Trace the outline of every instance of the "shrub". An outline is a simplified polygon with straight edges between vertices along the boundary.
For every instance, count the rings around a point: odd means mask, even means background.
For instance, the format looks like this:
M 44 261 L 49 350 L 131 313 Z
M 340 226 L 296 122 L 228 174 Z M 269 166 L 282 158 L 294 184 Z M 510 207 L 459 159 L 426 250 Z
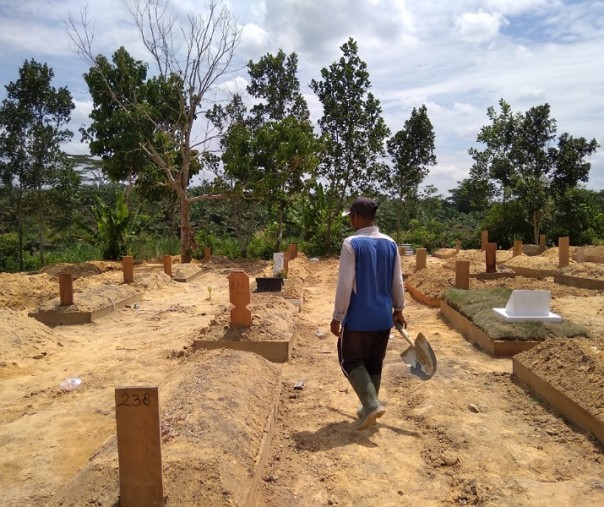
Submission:
M 11 272 L 15 272 L 19 270 L 19 238 L 17 232 L 12 233 L 0 234 L 0 271 Z
M 133 236 L 130 241 L 129 248 L 130 253 L 135 259 L 146 260 L 155 259 L 164 255 L 178 255 L 180 247 L 178 238 L 171 238 L 170 237 L 141 234 Z

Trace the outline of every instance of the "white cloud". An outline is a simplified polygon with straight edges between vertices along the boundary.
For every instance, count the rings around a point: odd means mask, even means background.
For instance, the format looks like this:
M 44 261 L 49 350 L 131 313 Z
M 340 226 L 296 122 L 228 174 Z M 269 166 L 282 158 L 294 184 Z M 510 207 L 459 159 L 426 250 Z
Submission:
M 269 34 L 265 29 L 258 25 L 253 23 L 247 23 L 242 30 L 242 45 L 248 49 L 253 54 L 258 47 L 261 51 L 266 47 L 267 47 L 270 40 Z
M 249 82 L 245 77 L 241 76 L 237 76 L 229 80 L 221 83 L 218 88 L 220 91 L 224 92 L 228 95 L 238 94 L 245 98 L 246 92 L 246 87 L 248 86 Z
M 38 59 L 42 56 L 54 55 L 57 56 L 66 56 L 71 54 L 67 41 L 67 37 L 62 27 L 52 26 L 40 26 L 36 28 L 35 36 L 32 36 L 32 23 L 25 20 L 0 18 L 0 54 L 7 55 L 14 51 L 25 55 L 29 54 L 36 55 Z
M 454 23 L 462 39 L 467 42 L 478 43 L 482 43 L 487 42 L 493 39 L 498 35 L 500 28 L 506 21 L 501 14 L 495 13 L 488 13 L 481 10 L 475 12 L 467 12 L 458 17 Z
M 93 101 L 89 100 L 84 101 L 75 99 L 73 100 L 75 108 L 72 114 L 72 123 L 78 124 L 88 123 L 90 114 L 93 108 Z
M 546 7 L 560 6 L 561 2 L 558 0 L 487 0 L 484 5 L 490 10 L 499 12 L 505 15 L 513 15 L 515 16 L 536 10 L 542 9 Z

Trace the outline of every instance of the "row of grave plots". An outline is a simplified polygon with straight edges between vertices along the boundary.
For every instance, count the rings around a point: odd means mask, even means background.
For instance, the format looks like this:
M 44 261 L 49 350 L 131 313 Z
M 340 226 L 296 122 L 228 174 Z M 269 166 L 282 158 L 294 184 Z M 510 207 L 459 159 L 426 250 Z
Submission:
M 148 385 L 115 388 L 117 434 L 108 440 L 70 481 L 53 493 L 52 505 L 75 505 L 91 501 L 81 496 L 94 485 L 96 502 L 109 505 L 135 498 L 138 505 L 158 505 L 167 497 L 170 505 L 199 505 L 201 492 L 190 485 L 204 483 L 202 495 L 204 504 L 224 504 L 225 499 L 237 505 L 254 505 L 274 426 L 281 385 L 282 364 L 290 359 L 296 335 L 297 313 L 301 310 L 303 285 L 308 261 L 303 254 L 298 256 L 297 248 L 286 252 L 288 265 L 277 278 L 270 263 L 260 272 L 249 275 L 244 262 L 240 269 L 228 262 L 208 257 L 200 264 L 180 264 L 169 256 L 163 257 L 163 266 L 141 266 L 125 258 L 123 262 L 123 283 L 114 276 L 112 282 L 80 289 L 84 282 L 67 269 L 57 274 L 59 296 L 43 302 L 28 315 L 54 329 L 64 325 L 95 323 L 102 326 L 104 317 L 123 308 L 138 308 L 145 293 L 157 288 L 149 281 L 153 276 L 185 283 L 203 279 L 204 272 L 219 271 L 229 292 L 208 325 L 201 328 L 193 343 L 194 353 L 183 355 L 181 364 L 161 387 L 161 394 Z
M 604 446 L 604 337 L 601 332 L 604 327 L 604 247 L 574 248 L 563 242 L 560 248 L 529 250 L 530 256 L 520 250 L 474 250 L 442 249 L 424 259 L 420 258 L 424 255 L 419 248 L 415 258 L 402 257 L 406 292 L 423 305 L 439 308 L 443 319 L 478 348 L 495 357 L 511 357 L 514 377 L 532 393 L 552 406 L 565 418 L 594 435 Z M 451 305 L 447 297 L 447 290 L 485 291 L 494 286 L 514 290 L 547 292 L 554 302 L 561 301 L 567 297 L 576 298 L 577 311 L 570 315 L 574 319 L 583 309 L 586 314 L 584 322 L 593 324 L 592 331 L 587 331 L 587 336 L 563 337 L 529 340 L 525 338 L 499 340 L 492 337 L 488 325 L 480 327 Z M 564 322 L 566 310 L 563 305 L 558 311 Z M 493 311 L 492 319 L 502 319 Z M 557 324 L 549 324 L 555 332 Z

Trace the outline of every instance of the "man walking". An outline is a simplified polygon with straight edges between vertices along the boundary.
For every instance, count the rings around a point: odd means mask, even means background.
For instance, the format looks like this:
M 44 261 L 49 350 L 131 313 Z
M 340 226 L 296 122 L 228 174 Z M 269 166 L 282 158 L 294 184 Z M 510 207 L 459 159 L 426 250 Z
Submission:
M 385 413 L 385 409 L 378 399 L 382 368 L 391 329 L 395 321 L 407 326 L 402 313 L 404 306 L 404 291 L 398 247 L 392 238 L 379 232 L 379 228 L 375 226 L 375 217 L 378 206 L 373 200 L 359 196 L 343 214 L 348 216 L 355 233 L 344 240 L 341 250 L 338 279 L 333 316 L 331 323 L 331 332 L 338 337 L 338 355 L 341 367 L 362 403 L 357 413 L 359 420 L 355 428 L 361 430 L 371 426 Z

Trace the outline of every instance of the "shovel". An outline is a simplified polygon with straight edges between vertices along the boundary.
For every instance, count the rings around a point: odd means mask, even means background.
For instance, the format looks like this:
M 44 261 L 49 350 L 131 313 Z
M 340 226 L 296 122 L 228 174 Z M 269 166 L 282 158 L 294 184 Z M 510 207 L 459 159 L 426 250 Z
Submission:
M 395 326 L 402 336 L 410 345 L 405 351 L 400 354 L 403 361 L 409 368 L 409 372 L 422 380 L 429 380 L 435 374 L 437 367 L 437 360 L 433 350 L 423 334 L 419 333 L 414 343 L 407 331 L 400 323 L 396 322 Z

